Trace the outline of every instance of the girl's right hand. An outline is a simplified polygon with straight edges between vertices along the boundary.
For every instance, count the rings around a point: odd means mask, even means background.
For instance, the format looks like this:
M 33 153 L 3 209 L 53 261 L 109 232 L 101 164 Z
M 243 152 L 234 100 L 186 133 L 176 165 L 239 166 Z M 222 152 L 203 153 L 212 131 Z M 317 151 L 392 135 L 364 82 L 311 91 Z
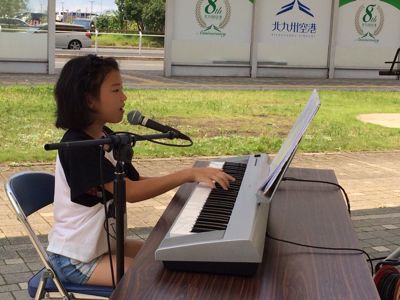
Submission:
M 192 175 L 191 181 L 203 182 L 207 185 L 212 188 L 215 188 L 215 183 L 217 183 L 225 190 L 229 189 L 230 182 L 236 181 L 235 180 L 235 178 L 219 169 L 215 168 L 208 167 L 206 168 L 191 168 L 187 170 L 191 170 L 191 177 Z

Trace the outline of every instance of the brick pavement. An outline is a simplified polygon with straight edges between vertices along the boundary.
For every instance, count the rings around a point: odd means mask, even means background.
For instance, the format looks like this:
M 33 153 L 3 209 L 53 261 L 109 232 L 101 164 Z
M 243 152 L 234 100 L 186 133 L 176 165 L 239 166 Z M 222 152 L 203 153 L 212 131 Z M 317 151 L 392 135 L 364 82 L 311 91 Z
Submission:
M 351 204 L 353 225 L 358 235 L 361 247 L 373 257 L 385 257 L 400 246 L 400 151 L 392 152 L 376 152 L 305 154 L 297 153 L 291 166 L 321 169 L 334 169 L 340 183 L 348 193 Z M 26 282 L 29 277 L 42 266 L 36 253 L 21 226 L 16 219 L 8 203 L 3 188 L 0 192 L 0 300 L 7 299 L 26 299 Z M 128 204 L 128 219 L 129 235 L 146 239 L 149 233 L 163 212 L 176 190 L 174 190 L 163 195 L 141 203 Z M 144 176 L 150 176 L 156 174 L 166 174 L 180 168 L 192 166 L 194 158 L 182 159 L 140 159 L 135 162 L 138 169 Z M 11 174 L 24 170 L 41 170 L 53 172 L 53 163 L 45 164 L 11 165 L 4 164 L 0 165 L 0 186 L 3 187 L 5 181 Z M 40 234 L 43 241 L 47 241 L 47 235 L 52 223 L 52 209 L 44 209 L 32 217 L 31 221 Z
M 125 88 L 136 89 L 203 89 L 226 90 L 310 90 L 314 89 L 321 90 L 373 90 L 400 91 L 400 85 L 398 80 L 386 79 L 320 79 L 266 78 L 220 77 L 198 77 L 194 76 L 188 77 L 177 76 L 171 77 L 163 77 L 163 70 L 131 70 L 121 69 L 121 73 Z M 0 85 L 21 85 L 54 84 L 60 71 L 58 68 L 55 75 L 37 74 L 12 74 L 0 73 Z
M 373 90 L 400 91 L 400 85 L 398 80 L 385 77 L 381 77 L 376 79 L 335 79 L 313 78 L 274 78 L 260 77 L 256 78 L 240 77 L 233 77 L 183 76 L 163 77 L 163 51 L 143 50 L 143 56 L 139 56 L 137 52 L 133 49 L 130 55 L 113 53 L 114 57 L 119 61 L 124 87 L 134 89 L 213 89 L 236 90 L 275 90 L 279 89 L 292 90 L 311 90 L 315 88 L 319 90 Z M 69 52 L 57 50 L 56 55 L 57 57 L 55 75 L 39 74 L 12 74 L 0 73 L 0 85 L 29 85 L 55 83 L 59 73 L 62 63 L 68 59 L 75 56 L 88 54 L 91 50 L 94 55 L 94 49 L 85 49 L 85 51 Z M 154 61 L 154 59 L 159 60 L 149 69 L 143 69 L 143 66 L 125 65 L 125 61 L 146 60 L 150 60 Z M 109 49 L 100 49 L 97 55 L 110 56 Z

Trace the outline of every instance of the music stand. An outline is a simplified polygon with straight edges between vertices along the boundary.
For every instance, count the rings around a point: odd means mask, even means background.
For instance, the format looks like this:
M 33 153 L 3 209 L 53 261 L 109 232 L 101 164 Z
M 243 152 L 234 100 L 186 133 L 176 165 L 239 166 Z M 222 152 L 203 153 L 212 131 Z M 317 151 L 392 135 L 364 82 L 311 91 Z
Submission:
M 270 165 L 271 166 L 270 171 L 264 183 L 260 188 L 259 192 L 264 195 L 265 200 L 259 200 L 268 202 L 271 200 L 277 189 L 298 148 L 300 142 L 306 130 L 320 107 L 320 101 L 319 96 L 316 90 L 313 91 L 305 107 L 295 122 L 287 136 L 279 151 Z

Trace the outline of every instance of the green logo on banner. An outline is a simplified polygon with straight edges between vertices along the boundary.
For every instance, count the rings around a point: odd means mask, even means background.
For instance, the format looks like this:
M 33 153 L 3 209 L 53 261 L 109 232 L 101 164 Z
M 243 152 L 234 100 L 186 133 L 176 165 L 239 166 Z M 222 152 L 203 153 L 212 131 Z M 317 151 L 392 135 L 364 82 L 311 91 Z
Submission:
M 355 24 L 356 30 L 359 35 L 358 41 L 363 41 L 378 42 L 377 36 L 381 31 L 383 27 L 384 23 L 384 16 L 382 8 L 378 5 L 374 4 L 370 4 L 366 6 L 360 6 L 356 13 L 355 18 Z
M 214 35 L 223 37 L 227 34 L 221 31 L 228 24 L 231 14 L 231 8 L 230 4 L 228 0 L 198 0 L 196 6 L 196 19 L 199 25 L 203 28 L 200 32 L 200 34 L 205 35 Z
M 214 12 L 218 9 L 217 8 L 216 4 L 217 0 L 208 0 L 208 5 L 205 6 L 205 12 L 210 15 L 211 14 L 216 13 Z M 222 8 L 220 6 L 217 13 L 217 14 L 221 12 Z
M 373 16 L 373 11 L 376 6 L 375 4 L 371 4 L 366 7 L 364 16 L 362 18 L 363 22 L 366 23 L 370 22 L 371 24 L 371 20 L 373 22 L 376 22 L 376 16 Z
M 400 10 L 400 0 L 381 0 L 381 2 L 384 2 L 389 4 Z M 343 6 L 349 3 L 357 1 L 358 0 L 339 0 L 339 7 Z

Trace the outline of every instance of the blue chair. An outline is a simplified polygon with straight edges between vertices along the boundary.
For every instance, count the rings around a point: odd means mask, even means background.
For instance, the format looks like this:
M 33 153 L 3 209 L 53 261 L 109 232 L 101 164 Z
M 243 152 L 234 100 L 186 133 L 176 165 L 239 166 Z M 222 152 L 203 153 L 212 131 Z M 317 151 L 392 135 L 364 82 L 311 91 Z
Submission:
M 35 274 L 28 282 L 28 294 L 36 299 L 52 298 L 77 299 L 108 299 L 112 292 L 112 288 L 104 286 L 85 285 L 66 283 L 60 281 L 49 260 L 47 253 L 28 221 L 28 216 L 53 203 L 55 179 L 52 174 L 41 172 L 23 172 L 13 175 L 6 183 L 5 190 L 11 204 L 19 220 L 25 228 L 30 239 L 44 264 L 44 268 Z

